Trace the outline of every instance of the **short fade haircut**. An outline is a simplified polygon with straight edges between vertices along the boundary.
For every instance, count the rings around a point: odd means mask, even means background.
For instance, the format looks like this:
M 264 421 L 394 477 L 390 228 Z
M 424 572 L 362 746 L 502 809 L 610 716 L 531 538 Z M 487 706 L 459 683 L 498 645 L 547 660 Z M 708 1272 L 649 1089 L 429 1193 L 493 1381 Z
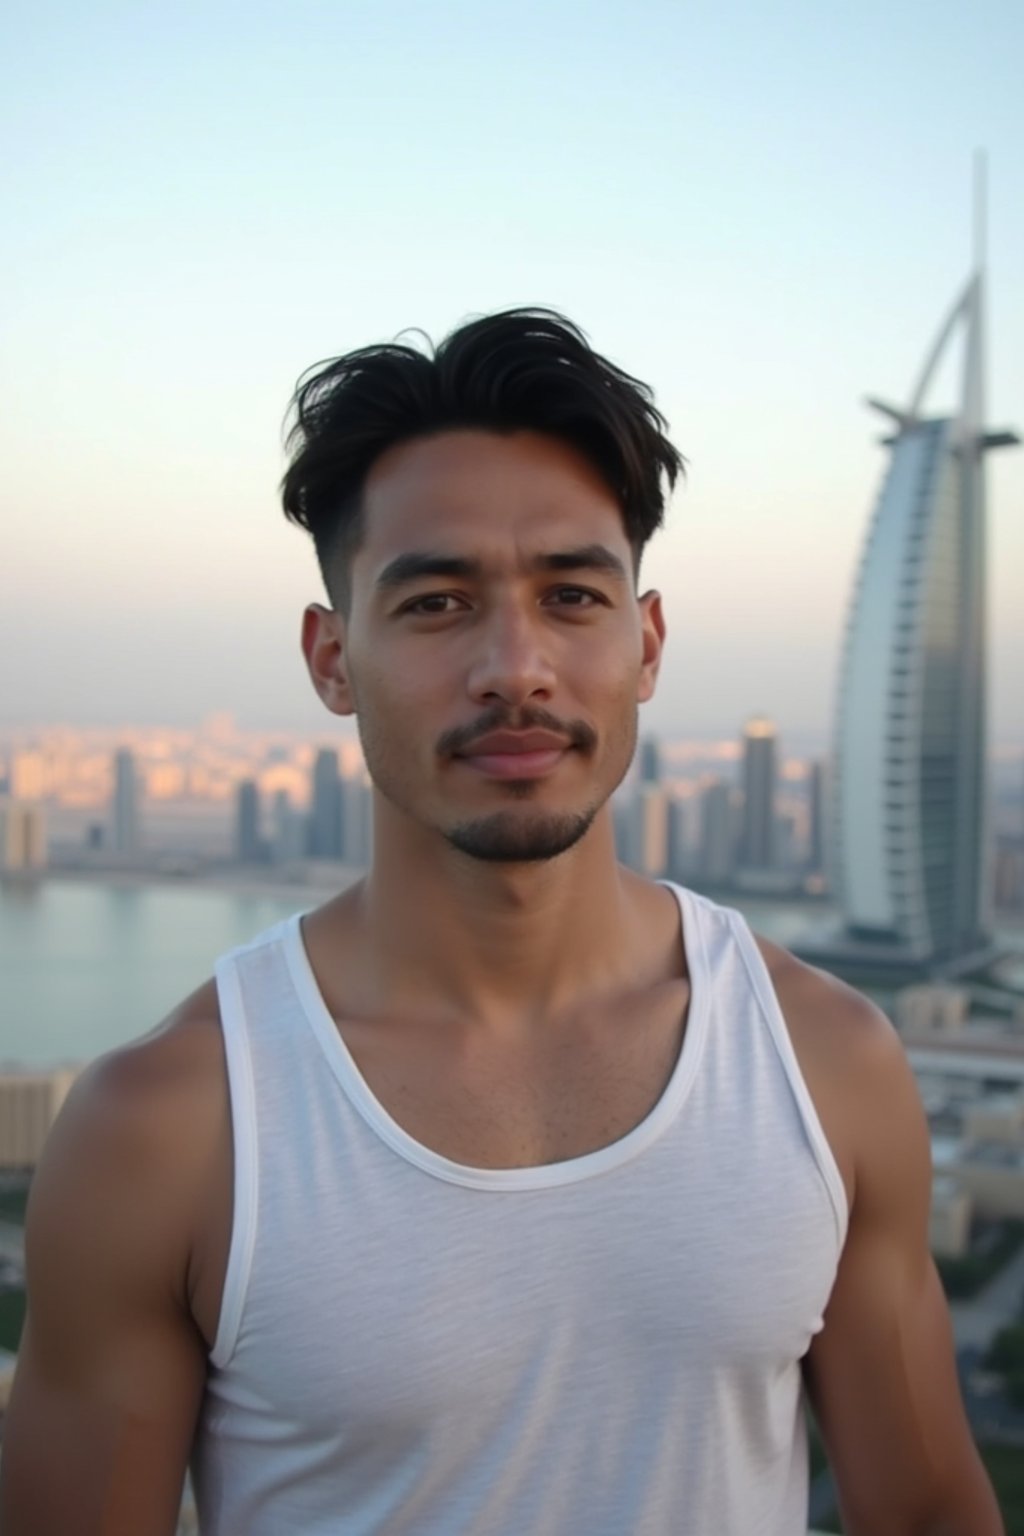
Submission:
M 618 500 L 637 571 L 644 545 L 663 521 L 666 494 L 683 470 L 685 461 L 666 435 L 666 422 L 654 405 L 651 389 L 592 350 L 581 330 L 553 309 L 510 309 L 467 322 L 450 333 L 435 349 L 424 335 L 427 351 L 398 342 L 362 348 L 315 366 L 300 378 L 290 407 L 286 448 L 292 460 L 280 487 L 285 514 L 310 532 L 330 599 L 347 608 L 350 601 L 350 564 L 362 537 L 362 489 L 372 465 L 386 450 L 404 441 L 458 429 L 482 429 L 504 434 L 522 430 L 540 432 L 569 444 L 591 463 Z

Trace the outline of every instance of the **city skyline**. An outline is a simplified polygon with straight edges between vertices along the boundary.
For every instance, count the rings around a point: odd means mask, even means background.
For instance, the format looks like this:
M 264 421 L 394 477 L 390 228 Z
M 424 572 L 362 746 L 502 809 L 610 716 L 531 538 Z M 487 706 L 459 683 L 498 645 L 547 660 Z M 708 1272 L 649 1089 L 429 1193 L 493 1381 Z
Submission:
M 316 359 L 420 325 L 437 337 L 465 315 L 515 303 L 552 303 L 580 322 L 600 349 L 651 384 L 689 463 L 688 478 L 645 562 L 643 581 L 663 589 L 669 633 L 664 673 L 643 725 L 662 734 L 723 735 L 754 710 L 772 715 L 786 739 L 830 732 L 842 626 L 880 456 L 859 411 L 864 389 L 902 390 L 908 337 L 924 333 L 964 264 L 968 169 L 975 145 L 991 152 L 993 310 L 997 315 L 992 416 L 1018 418 L 1024 395 L 1024 201 L 1016 193 L 1024 117 L 1013 61 L 1024 32 L 1020 8 L 989 3 L 969 15 L 867 4 L 837 18 L 797 0 L 780 20 L 748 5 L 726 23 L 643 0 L 639 7 L 595 6 L 584 28 L 567 0 L 483 16 L 447 0 L 425 12 L 401 2 L 383 30 L 370 15 L 298 3 L 283 17 L 255 12 L 241 37 L 228 6 L 123 19 L 113 2 L 19 13 L 10 27 L 11 83 L 0 112 L 18 152 L 0 170 L 12 234 L 0 259 L 8 311 L 0 453 L 6 507 L 1 722 L 145 720 L 180 725 L 226 705 L 248 724 L 328 732 L 298 655 L 298 613 L 321 594 L 311 549 L 279 512 L 280 425 L 294 377 Z M 992 475 L 991 675 L 995 740 L 1024 741 L 1017 680 L 1024 672 L 1024 465 L 1008 454 Z
M 99 863 L 125 864 L 174 847 L 221 854 L 229 844 L 250 849 L 243 862 L 314 857 L 367 861 L 371 787 L 358 741 L 328 743 L 302 734 L 246 732 L 221 715 L 196 732 L 77 730 L 68 727 L 13 735 L 0 730 L 0 813 L 38 811 L 57 846 L 74 862 Z M 821 754 L 780 739 L 774 722 L 758 716 L 725 738 L 700 741 L 641 736 L 631 769 L 613 797 L 616 816 L 646 796 L 646 830 L 624 831 L 624 848 L 657 847 L 687 849 L 686 860 L 705 874 L 728 867 L 743 870 L 754 883 L 782 867 L 825 869 L 834 841 L 827 827 L 833 767 Z M 1024 839 L 1024 754 L 1012 753 L 991 759 L 995 834 Z M 637 861 L 658 863 L 648 852 Z
M 57 723 L 0 728 L 0 785 L 17 758 L 18 781 L 9 793 L 24 800 L 46 799 L 65 778 L 72 763 L 79 783 L 74 803 L 98 804 L 113 795 L 117 750 L 129 748 L 146 774 L 145 794 L 154 801 L 206 796 L 212 786 L 210 763 L 266 755 L 268 779 L 262 787 L 268 792 L 296 787 L 288 759 L 294 754 L 304 774 L 324 751 L 339 755 L 343 777 L 364 771 L 361 743 L 353 729 L 334 732 L 248 728 L 228 712 L 218 712 L 193 726 L 166 726 L 124 722 L 119 725 Z M 745 732 L 753 719 L 766 719 L 746 713 L 729 731 L 702 737 L 640 729 L 633 774 L 643 778 L 643 754 L 656 748 L 663 773 L 690 772 L 695 765 L 733 772 L 738 784 L 742 771 Z M 830 744 L 825 735 L 804 739 L 785 734 L 774 720 L 768 720 L 780 745 L 779 777 L 785 780 L 809 761 L 828 759 Z M 1024 773 L 1024 746 L 1008 743 L 991 747 L 988 756 L 991 769 L 1004 779 L 1015 780 L 1018 768 Z M 56 781 L 46 765 L 57 762 Z

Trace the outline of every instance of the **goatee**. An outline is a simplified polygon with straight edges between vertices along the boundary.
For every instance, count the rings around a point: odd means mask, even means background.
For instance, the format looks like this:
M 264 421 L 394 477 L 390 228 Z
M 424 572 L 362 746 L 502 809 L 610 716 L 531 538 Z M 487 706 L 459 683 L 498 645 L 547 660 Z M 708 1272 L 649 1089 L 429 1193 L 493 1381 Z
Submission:
M 529 820 L 504 810 L 459 825 L 444 834 L 451 845 L 468 856 L 486 862 L 521 863 L 550 860 L 567 851 L 582 839 L 594 821 L 597 811 L 596 806 L 583 812 L 541 815 Z

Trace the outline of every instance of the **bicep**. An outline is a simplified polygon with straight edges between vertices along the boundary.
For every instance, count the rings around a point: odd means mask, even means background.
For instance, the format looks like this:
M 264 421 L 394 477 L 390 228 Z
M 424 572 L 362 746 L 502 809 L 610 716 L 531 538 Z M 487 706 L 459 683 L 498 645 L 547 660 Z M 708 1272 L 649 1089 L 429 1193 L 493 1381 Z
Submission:
M 931 1175 L 928 1131 L 912 1077 L 898 1044 L 882 1040 L 868 1050 L 863 1084 L 862 1147 L 849 1233 L 822 1329 L 812 1348 L 805 1368 L 808 1388 L 836 1476 L 848 1529 L 878 1532 L 915 1529 L 936 1511 L 984 1508 L 988 1495 L 961 1401 L 949 1313 L 927 1241 Z
M 180 1361 L 168 1357 L 160 1378 L 144 1380 L 139 1370 L 110 1360 L 56 1376 L 39 1363 L 33 1320 L 29 1319 L 5 1426 L 3 1472 L 0 1482 L 0 1524 L 5 1536 L 62 1536 L 73 1529 L 80 1536 L 170 1536 L 176 1525 L 192 1431 L 201 1389 L 201 1375 L 181 1371 Z
M 72 1530 L 85 1536 L 161 1536 L 174 1530 L 188 1454 L 204 1382 L 204 1356 L 199 1338 L 168 1277 L 175 1222 L 174 1201 L 155 1183 L 147 1152 L 113 1126 L 97 1134 L 72 1113 L 37 1172 L 26 1233 L 27 1319 L 5 1426 L 0 1521 L 5 1536 L 54 1536 Z
M 919 1509 L 940 1500 L 946 1483 L 967 1471 L 975 1456 L 961 1401 L 948 1310 L 935 1267 L 927 1255 L 916 1259 L 899 1251 L 899 1246 L 852 1233 L 825 1317 L 825 1327 L 810 1350 L 805 1373 L 808 1391 L 827 1448 L 850 1528 L 881 1530 L 880 1516 L 893 1521 L 893 1530 L 910 1529 Z

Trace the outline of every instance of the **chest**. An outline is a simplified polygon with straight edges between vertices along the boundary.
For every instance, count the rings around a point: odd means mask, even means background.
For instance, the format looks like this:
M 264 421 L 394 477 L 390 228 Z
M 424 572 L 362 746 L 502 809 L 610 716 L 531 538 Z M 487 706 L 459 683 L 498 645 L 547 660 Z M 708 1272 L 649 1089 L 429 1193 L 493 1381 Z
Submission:
M 381 1107 L 416 1141 L 451 1160 L 479 1168 L 524 1167 L 571 1160 L 618 1140 L 642 1122 L 661 1098 L 678 1060 L 685 1032 L 689 988 L 679 982 L 643 999 L 643 1005 L 547 1029 L 500 1037 L 456 1030 L 427 1030 L 344 1022 L 339 1030 L 358 1071 Z
M 802 1147 L 775 1165 L 751 1164 L 740 1147 L 713 1155 L 694 1138 L 669 1135 L 643 1156 L 608 1175 L 557 1188 L 497 1194 L 443 1183 L 398 1163 L 394 1179 L 361 1181 L 359 1152 L 348 1159 L 354 1178 L 317 1201 L 321 1169 L 306 1171 L 307 1191 L 267 1189 L 237 1369 L 254 1371 L 253 1392 L 280 1411 L 334 1436 L 399 1435 L 432 1422 L 440 1411 L 469 1434 L 508 1403 L 528 1399 L 539 1413 L 565 1414 L 598 1392 L 603 1401 L 638 1400 L 649 1389 L 695 1405 L 713 1398 L 720 1384 L 747 1381 L 758 1391 L 784 1371 L 792 1373 L 821 1321 L 837 1256 L 827 1202 Z

